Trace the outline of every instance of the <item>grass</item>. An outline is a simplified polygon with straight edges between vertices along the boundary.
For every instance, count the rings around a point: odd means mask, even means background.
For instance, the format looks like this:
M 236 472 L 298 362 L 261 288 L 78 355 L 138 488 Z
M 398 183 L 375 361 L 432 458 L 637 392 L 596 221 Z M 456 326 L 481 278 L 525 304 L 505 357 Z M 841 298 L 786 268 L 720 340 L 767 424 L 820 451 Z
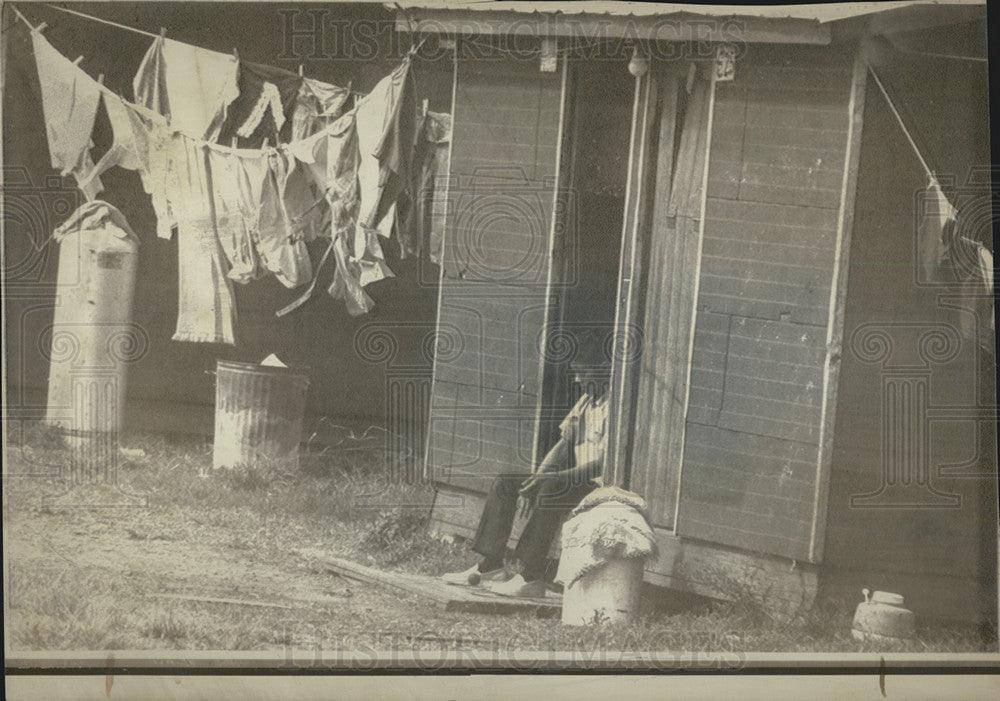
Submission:
M 466 567 L 472 558 L 464 545 L 430 538 L 425 531 L 434 493 L 429 484 L 388 484 L 381 450 L 305 452 L 298 471 L 264 464 L 220 471 L 211 469 L 211 445 L 205 440 L 126 435 L 117 477 L 123 490 L 144 495 L 146 509 L 48 509 L 43 498 L 53 490 L 53 475 L 69 467 L 69 453 L 58 434 L 29 423 L 9 437 L 7 472 L 21 476 L 6 479 L 4 492 L 9 561 L 7 591 L 12 619 L 7 622 L 14 650 L 110 650 L 135 649 L 248 650 L 302 648 L 371 650 L 390 646 L 409 651 L 481 650 L 486 665 L 518 666 L 517 650 L 572 651 L 579 664 L 624 653 L 698 651 L 714 653 L 715 664 L 739 665 L 745 652 L 919 652 L 996 651 L 995 634 L 944 626 L 922 628 L 918 640 L 896 644 L 861 644 L 849 636 L 853 606 L 826 602 L 783 618 L 771 616 L 766 583 L 722 573 L 705 573 L 729 600 L 716 602 L 645 591 L 639 617 L 628 624 L 601 622 L 580 629 L 530 615 L 500 616 L 443 613 L 422 601 L 331 576 L 322 566 L 296 554 L 298 548 L 315 547 L 373 566 L 429 574 Z M 229 598 L 243 604 L 166 597 Z

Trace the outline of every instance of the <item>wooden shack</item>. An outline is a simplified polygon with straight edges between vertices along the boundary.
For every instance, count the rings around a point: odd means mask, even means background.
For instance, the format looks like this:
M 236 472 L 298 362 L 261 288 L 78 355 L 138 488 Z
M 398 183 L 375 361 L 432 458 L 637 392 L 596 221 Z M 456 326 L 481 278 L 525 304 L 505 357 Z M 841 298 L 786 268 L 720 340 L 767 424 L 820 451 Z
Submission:
M 647 582 L 713 596 L 725 595 L 733 582 L 750 583 L 789 605 L 810 605 L 818 594 L 858 601 L 862 587 L 900 592 L 921 615 L 996 622 L 996 463 L 993 398 L 995 364 L 988 316 L 954 283 L 921 280 L 914 243 L 925 173 L 872 71 L 886 71 L 937 170 L 975 181 L 974 164 L 989 163 L 985 63 L 933 65 L 895 49 L 905 43 L 965 45 L 984 33 L 984 7 L 896 3 L 882 12 L 844 8 L 829 15 L 778 16 L 766 7 L 754 16 L 663 14 L 629 5 L 622 14 L 540 13 L 511 2 L 486 11 L 405 3 L 396 27 L 402 31 L 435 32 L 455 40 L 451 177 L 426 465 L 439 490 L 432 520 L 437 531 L 472 535 L 490 478 L 503 471 L 529 471 L 556 438 L 558 421 L 575 399 L 566 368 L 582 335 L 604 334 L 612 407 L 605 479 L 640 493 L 649 501 L 662 554 L 647 566 Z M 943 128 L 940 104 L 954 105 Z M 938 97 L 921 104 L 920 85 Z M 988 225 L 978 233 L 992 247 Z

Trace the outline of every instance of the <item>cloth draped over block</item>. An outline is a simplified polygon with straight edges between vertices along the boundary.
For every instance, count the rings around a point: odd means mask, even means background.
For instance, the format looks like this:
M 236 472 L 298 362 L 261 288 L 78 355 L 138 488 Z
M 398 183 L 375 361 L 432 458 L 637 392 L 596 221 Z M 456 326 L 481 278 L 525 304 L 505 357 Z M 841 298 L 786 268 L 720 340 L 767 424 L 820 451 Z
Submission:
M 555 580 L 569 589 L 582 577 L 613 560 L 656 557 L 658 552 L 645 500 L 638 495 L 615 487 L 601 487 L 588 494 L 572 512 L 563 526 L 559 565 Z

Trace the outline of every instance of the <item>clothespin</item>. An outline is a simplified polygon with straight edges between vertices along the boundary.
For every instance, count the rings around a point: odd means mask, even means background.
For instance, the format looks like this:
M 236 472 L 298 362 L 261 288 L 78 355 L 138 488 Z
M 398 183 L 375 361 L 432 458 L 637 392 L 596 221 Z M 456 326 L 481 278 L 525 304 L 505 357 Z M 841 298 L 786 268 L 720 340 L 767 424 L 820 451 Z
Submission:
M 102 86 L 103 86 L 104 82 L 104 77 L 105 77 L 103 73 L 100 73 L 97 79 L 97 83 Z
M 265 137 L 264 140 L 262 148 L 264 149 L 268 149 L 269 147 L 269 137 Z
M 39 33 L 43 31 L 43 30 L 48 27 L 47 22 L 43 22 L 37 26 L 33 28 L 33 31 L 39 32 Z
M 231 139 L 231 145 L 230 143 L 231 148 L 236 149 L 237 147 L 237 138 L 238 137 L 234 136 Z
M 429 103 L 429 99 L 427 98 L 423 98 L 422 103 L 422 114 L 425 118 L 428 112 Z
M 161 26 L 159 35 L 161 39 L 165 38 L 166 36 L 167 29 L 166 28 Z
M 233 53 L 234 56 L 238 63 L 240 60 L 240 56 L 238 50 L 234 46 Z
M 78 66 L 83 59 L 85 57 L 81 55 L 74 60 L 73 63 L 74 66 Z
M 298 73 L 299 77 L 303 77 L 304 75 L 304 67 L 301 63 L 298 66 Z

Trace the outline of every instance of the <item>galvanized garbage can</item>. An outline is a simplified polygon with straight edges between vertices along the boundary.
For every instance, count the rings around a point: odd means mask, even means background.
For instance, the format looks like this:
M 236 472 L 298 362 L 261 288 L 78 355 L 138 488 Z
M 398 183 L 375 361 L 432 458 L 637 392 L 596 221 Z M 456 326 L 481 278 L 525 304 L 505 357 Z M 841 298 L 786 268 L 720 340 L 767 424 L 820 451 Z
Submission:
M 231 468 L 239 466 L 264 466 L 285 469 L 298 468 L 298 449 L 301 440 L 306 398 L 309 381 L 308 376 L 293 369 L 219 360 L 216 371 L 216 404 L 213 461 L 214 468 Z

